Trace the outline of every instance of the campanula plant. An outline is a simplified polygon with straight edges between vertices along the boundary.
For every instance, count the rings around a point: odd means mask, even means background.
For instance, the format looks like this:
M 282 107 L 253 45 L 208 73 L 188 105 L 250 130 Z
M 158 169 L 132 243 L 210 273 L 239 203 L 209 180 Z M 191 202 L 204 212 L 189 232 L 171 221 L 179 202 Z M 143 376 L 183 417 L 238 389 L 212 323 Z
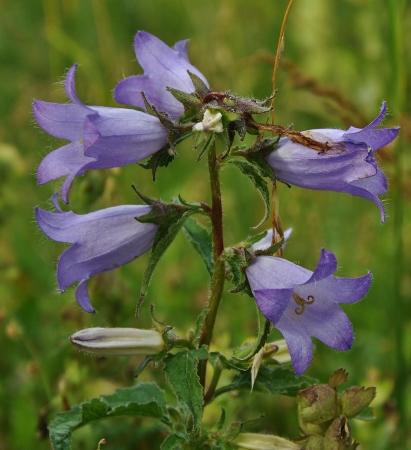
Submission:
M 148 32 L 138 32 L 134 40 L 135 52 L 144 73 L 126 78 L 115 87 L 114 95 L 117 102 L 139 109 L 109 108 L 84 105 L 77 97 L 74 87 L 75 64 L 68 72 L 65 85 L 70 104 L 59 104 L 35 101 L 33 107 L 35 119 L 46 132 L 72 143 L 51 152 L 40 164 L 37 177 L 41 184 L 65 176 L 60 196 L 67 204 L 69 189 L 75 177 L 91 169 L 119 167 L 149 159 L 139 165 L 156 173 L 159 167 L 174 168 L 169 164 L 177 155 L 175 148 L 183 139 L 192 139 L 196 157 L 185 155 L 194 164 L 204 158 L 209 166 L 203 176 L 210 181 L 211 202 L 182 195 L 168 204 L 148 197 L 133 187 L 145 205 L 109 205 L 104 209 L 81 215 L 60 209 L 56 193 L 53 198 L 56 213 L 36 207 L 36 219 L 41 230 L 52 240 L 72 245 L 62 253 L 57 265 L 57 280 L 62 293 L 70 284 L 78 283 L 75 295 L 80 306 L 87 312 L 93 312 L 86 282 L 91 276 L 123 266 L 151 249 L 142 279 L 136 316 L 146 296 L 150 297 L 150 283 L 160 282 L 154 272 L 158 262 L 181 229 L 204 262 L 210 277 L 208 303 L 184 336 L 173 331 L 173 324 L 160 321 L 152 306 L 153 329 L 93 328 L 78 331 L 71 336 L 71 343 L 85 353 L 104 356 L 147 355 L 136 371 L 136 377 L 152 362 L 164 371 L 166 381 L 177 399 L 172 403 L 156 383 L 142 383 L 87 402 L 59 415 L 49 426 L 52 445 L 59 449 L 69 449 L 72 431 L 94 420 L 120 415 L 150 417 L 159 421 L 164 431 L 163 449 L 230 448 L 266 448 L 319 449 L 356 447 L 348 420 L 365 413 L 375 394 L 375 388 L 352 387 L 340 394 L 335 389 L 348 379 L 342 368 L 332 375 L 327 385 L 319 385 L 305 375 L 313 359 L 313 336 L 335 350 L 346 351 L 353 345 L 354 331 L 347 314 L 338 306 L 358 302 L 368 293 L 372 275 L 364 268 L 365 275 L 353 278 L 336 276 L 337 260 L 331 251 L 322 249 L 316 269 L 311 271 L 284 258 L 291 230 L 283 231 L 278 208 L 277 182 L 311 189 L 344 192 L 369 199 L 380 207 L 382 222 L 386 215 L 379 196 L 387 192 L 386 177 L 377 164 L 373 153 L 393 141 L 399 132 L 398 127 L 379 128 L 386 114 L 385 101 L 377 118 L 366 127 L 343 130 L 324 128 L 301 132 L 257 118 L 261 114 L 273 112 L 273 94 L 263 101 L 212 90 L 203 74 L 188 61 L 187 41 L 180 41 L 172 48 Z M 239 423 L 225 424 L 225 412 L 214 426 L 203 422 L 204 407 L 231 391 L 250 391 L 297 396 L 300 428 L 292 441 L 276 435 L 275 424 L 269 434 L 247 433 Z M 266 211 L 257 228 L 269 217 L 272 189 L 272 226 L 268 232 L 256 232 L 235 245 L 226 246 L 226 235 L 231 229 L 222 225 L 230 220 L 223 209 L 220 169 L 234 166 L 251 181 L 264 200 Z M 232 349 L 214 349 L 214 329 L 227 281 L 231 283 L 231 295 L 245 294 L 255 307 L 258 326 L 253 341 Z M 269 336 L 274 327 L 281 332 L 285 341 L 269 342 Z M 247 134 L 256 138 L 249 149 L 241 144 Z M 232 314 L 237 313 L 232 302 Z

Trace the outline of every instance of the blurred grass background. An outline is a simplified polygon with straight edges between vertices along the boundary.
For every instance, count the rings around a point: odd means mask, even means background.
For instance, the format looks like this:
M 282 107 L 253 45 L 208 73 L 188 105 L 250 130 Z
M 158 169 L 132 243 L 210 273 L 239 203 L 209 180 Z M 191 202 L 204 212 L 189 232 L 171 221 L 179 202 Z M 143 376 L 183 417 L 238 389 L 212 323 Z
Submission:
M 149 301 L 155 301 L 158 317 L 185 333 L 205 304 L 208 291 L 206 270 L 181 235 L 161 261 L 138 323 L 133 316 L 146 256 L 119 270 L 95 277 L 89 284 L 96 315 L 85 314 L 75 303 L 73 289 L 62 295 L 58 294 L 53 265 L 65 246 L 46 240 L 34 222 L 33 206 L 50 207 L 50 196 L 59 183 L 37 187 L 35 171 L 43 155 L 63 144 L 42 132 L 31 117 L 32 99 L 67 102 L 61 82 L 68 67 L 78 61 L 77 91 L 86 104 L 115 106 L 111 89 L 125 76 L 141 73 L 131 43 L 137 30 L 148 30 L 170 45 L 190 37 L 190 60 L 204 73 L 214 90 L 229 90 L 240 95 L 264 98 L 271 94 L 272 59 L 287 1 L 210 0 L 206 2 L 153 0 L 149 2 L 126 0 L 1 0 L 0 5 L 0 325 L 0 449 L 49 449 L 45 425 L 59 412 L 92 396 L 111 392 L 118 386 L 131 386 L 138 359 L 128 358 L 113 360 L 88 358 L 69 345 L 68 335 L 88 326 L 150 326 Z M 340 367 L 348 369 L 350 384 L 377 385 L 376 422 L 355 424 L 354 435 L 362 444 L 361 449 L 405 449 L 410 405 L 411 314 L 410 232 L 411 160 L 409 150 L 411 132 L 410 91 L 405 88 L 410 75 L 411 13 L 408 2 L 399 0 L 295 0 L 287 26 L 285 50 L 277 84 L 276 122 L 301 130 L 313 128 L 363 126 L 377 116 L 382 100 L 387 100 L 391 112 L 385 125 L 403 125 L 401 138 L 377 154 L 391 186 L 385 200 L 389 219 L 383 227 L 379 222 L 379 212 L 373 204 L 344 194 L 317 192 L 280 186 L 281 214 L 284 227 L 294 229 L 284 257 L 313 270 L 322 246 L 336 253 L 341 276 L 360 276 L 370 269 L 374 276 L 373 286 L 365 300 L 346 309 L 356 329 L 356 340 L 350 353 L 338 353 L 318 343 L 315 359 L 307 374 L 326 382 L 330 373 Z M 166 170 L 160 169 L 155 185 L 147 172 L 136 166 L 89 173 L 75 181 L 70 200 L 76 213 L 138 201 L 129 186 L 134 182 L 144 193 L 167 200 L 180 194 L 188 200 L 208 200 L 206 163 L 196 163 L 188 142 L 179 148 L 180 157 Z M 246 394 L 221 398 L 232 420 L 247 420 L 265 412 L 265 417 L 248 428 L 291 437 L 298 436 L 295 405 L 291 399 Z M 256 192 L 231 168 L 223 172 L 226 246 L 242 240 L 259 220 L 264 208 Z M 100 438 L 108 439 L 107 449 L 159 448 L 154 424 L 147 428 L 128 421 L 107 423 L 75 433 L 75 449 L 95 449 Z M 216 327 L 216 343 L 222 347 L 238 345 L 255 331 L 252 301 L 245 296 L 226 294 Z M 160 370 L 144 372 L 141 379 L 164 381 Z M 220 410 L 211 408 L 206 420 L 215 420 Z

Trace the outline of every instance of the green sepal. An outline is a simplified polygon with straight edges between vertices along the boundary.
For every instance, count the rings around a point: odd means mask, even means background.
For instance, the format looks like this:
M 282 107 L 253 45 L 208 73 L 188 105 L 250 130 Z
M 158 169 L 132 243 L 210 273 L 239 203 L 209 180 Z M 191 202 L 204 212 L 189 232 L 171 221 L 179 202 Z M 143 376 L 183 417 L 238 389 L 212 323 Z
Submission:
M 278 144 L 280 138 L 279 136 L 274 138 L 267 138 L 259 141 L 258 140 L 256 144 L 249 148 L 244 150 L 239 150 L 234 153 L 236 155 L 245 157 L 247 161 L 255 166 L 259 169 L 263 176 L 268 177 L 273 183 L 276 179 L 276 178 L 273 170 L 266 160 L 265 158 L 274 150 Z
M 201 110 L 197 107 L 193 107 L 185 111 L 182 116 L 179 117 L 178 122 L 178 123 L 183 124 L 187 123 L 188 122 L 197 122 L 200 115 Z M 194 133 L 192 130 L 190 134 Z
M 369 407 L 366 407 L 361 413 L 356 416 L 355 415 L 355 419 L 363 421 L 372 421 L 376 420 L 376 416 L 373 408 Z
M 49 424 L 50 439 L 53 446 L 54 450 L 67 450 L 71 449 L 72 432 L 94 421 L 112 417 L 125 416 L 151 417 L 161 420 L 167 415 L 164 393 L 155 383 L 141 383 L 133 387 L 117 389 L 112 395 L 103 395 L 98 398 L 89 399 L 79 405 L 74 406 L 71 410 L 57 414 L 56 418 Z
M 170 92 L 178 101 L 184 105 L 186 111 L 194 107 L 200 109 L 202 108 L 202 103 L 200 99 L 195 95 L 186 93 L 186 92 L 173 88 L 169 87 L 166 87 L 166 90 Z
M 142 91 L 141 93 L 147 109 L 148 106 L 154 113 L 167 131 L 168 135 L 168 142 L 171 148 L 173 148 L 180 142 L 191 135 L 191 126 L 188 130 L 186 125 L 185 126 L 173 120 L 169 117 L 168 113 L 162 111 L 158 111 L 154 105 L 149 105 L 144 93 Z
M 192 341 L 194 345 L 198 344 L 198 343 L 200 339 L 204 323 L 205 320 L 209 312 L 209 309 L 205 309 L 203 310 L 202 310 L 197 318 L 195 327 Z
M 218 363 L 223 369 L 230 370 L 247 371 L 252 366 L 252 361 L 244 361 L 232 358 L 228 358 L 222 354 L 218 352 L 211 352 L 210 354 L 209 361 L 214 368 Z
M 184 350 L 174 355 L 170 353 L 164 360 L 164 370 L 167 381 L 170 385 L 178 400 L 187 406 L 192 416 L 194 433 L 199 433 L 201 429 L 201 422 L 203 403 L 203 390 L 197 372 L 199 359 L 208 359 L 208 352 L 206 346 L 199 349 L 193 350 Z
M 184 205 L 168 204 L 155 200 L 143 195 L 134 188 L 136 192 L 145 203 L 152 206 L 152 210 L 147 214 L 136 218 L 136 220 L 142 223 L 153 223 L 158 225 L 158 229 L 154 239 L 152 248 L 143 278 L 140 290 L 140 295 L 137 303 L 136 312 L 136 317 L 138 317 L 139 309 L 147 293 L 152 276 L 157 264 L 165 251 L 173 241 L 179 231 L 187 218 L 192 214 L 197 212 L 198 208 L 190 208 Z
M 232 247 L 227 247 L 224 251 L 222 256 L 226 263 L 228 271 L 227 276 L 230 280 L 234 287 L 230 292 L 235 293 L 245 290 L 246 293 L 252 296 L 251 291 L 249 287 L 248 281 L 245 274 L 245 270 L 248 264 L 247 263 L 245 255 L 245 250 Z
M 147 355 L 137 368 L 134 373 L 134 378 L 138 378 L 138 377 L 144 370 L 148 364 L 149 362 L 154 361 L 156 360 L 156 356 L 158 355 Z
M 245 161 L 237 159 L 228 160 L 226 164 L 232 165 L 236 167 L 245 175 L 246 175 L 257 189 L 261 196 L 263 200 L 265 207 L 265 213 L 262 219 L 256 226 L 252 227 L 253 230 L 261 226 L 267 219 L 269 215 L 270 207 L 270 195 L 268 187 L 266 182 L 264 179 L 264 174 L 260 171 L 258 167 Z
M 283 237 L 280 241 L 273 245 L 272 245 L 265 249 L 260 250 L 256 250 L 254 254 L 256 255 L 254 256 L 270 256 L 274 255 L 283 245 L 284 243 L 284 239 Z
M 212 133 L 206 140 L 204 145 L 200 151 L 198 156 L 196 160 L 198 162 L 203 158 L 205 154 L 207 154 L 211 147 L 214 143 L 215 139 L 215 133 Z
M 343 391 L 339 396 L 339 404 L 341 409 L 341 413 L 345 415 L 348 419 L 353 418 L 357 416 L 363 412 L 369 405 L 376 396 L 376 387 L 370 387 L 366 388 L 364 387 L 353 386 Z
M 260 368 L 254 384 L 253 391 L 290 396 L 294 397 L 298 391 L 305 388 L 314 383 L 316 380 L 306 376 L 295 377 L 293 370 L 278 365 L 271 367 L 265 365 Z M 216 390 L 215 397 L 216 397 L 227 392 L 238 390 L 246 390 L 249 392 L 251 389 L 251 380 L 250 371 L 236 373 L 231 383 Z
M 203 81 L 203 80 L 193 73 L 189 71 L 187 71 L 190 77 L 195 89 L 196 94 L 201 98 L 202 98 L 210 92 L 210 90 L 207 86 Z
M 256 308 L 257 312 L 258 326 L 258 332 L 256 340 L 252 343 L 238 348 L 233 350 L 233 358 L 241 361 L 245 361 L 249 360 L 258 353 L 261 348 L 266 344 L 267 338 L 270 333 L 271 329 L 271 323 L 261 312 L 257 306 Z
M 183 230 L 187 238 L 194 248 L 200 255 L 205 264 L 207 270 L 211 278 L 214 272 L 213 245 L 212 235 L 209 230 L 193 218 L 188 218 L 185 222 L 183 226 Z
M 152 177 L 153 181 L 156 181 L 156 172 L 159 167 L 167 167 L 174 159 L 177 154 L 168 145 L 157 152 L 150 157 L 146 163 L 138 163 L 139 166 L 145 169 L 152 170 Z
M 218 431 L 222 430 L 223 427 L 225 422 L 226 416 L 225 408 L 221 407 L 221 414 L 218 421 L 215 426 L 216 431 Z

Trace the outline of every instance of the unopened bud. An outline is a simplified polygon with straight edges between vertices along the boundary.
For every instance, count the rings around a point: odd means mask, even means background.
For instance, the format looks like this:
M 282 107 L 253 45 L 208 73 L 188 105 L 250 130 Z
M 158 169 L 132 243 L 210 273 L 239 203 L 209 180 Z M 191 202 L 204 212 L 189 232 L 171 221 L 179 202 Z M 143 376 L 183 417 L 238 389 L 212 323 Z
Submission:
M 206 109 L 204 113 L 202 122 L 200 122 L 194 125 L 193 128 L 194 131 L 205 131 L 219 133 L 223 132 L 222 116 L 221 112 L 213 110 Z
M 272 357 L 274 359 L 281 364 L 291 363 L 291 356 L 288 349 L 286 342 L 283 338 L 282 340 L 275 341 L 266 345 L 265 348 L 267 355 L 269 350 L 272 346 L 273 350 Z
M 153 355 L 157 354 L 163 350 L 165 345 L 163 341 L 162 336 L 159 332 L 152 330 L 145 330 L 130 328 L 88 328 L 77 332 L 70 337 L 72 344 L 85 353 L 97 356 L 117 356 L 140 355 Z
M 272 435 L 261 434 L 255 433 L 240 433 L 230 444 L 234 445 L 239 448 L 247 449 L 252 450 L 302 450 L 303 447 L 295 443 L 284 438 Z
M 305 450 L 324 450 L 324 438 L 325 437 L 313 434 L 312 435 L 300 437 L 302 438 L 296 438 L 295 442 L 302 446 Z
M 340 403 L 342 412 L 347 418 L 352 418 L 356 416 L 362 412 L 366 408 L 367 408 L 376 395 L 376 387 L 371 387 L 367 388 L 354 386 L 354 387 L 349 388 L 342 393 L 339 398 Z
M 335 420 L 328 429 L 324 437 L 324 448 L 328 450 L 345 450 L 351 448 L 352 439 L 350 427 L 348 421 L 345 416 L 341 416 Z
M 337 410 L 336 391 L 327 385 L 312 385 L 306 389 L 298 392 L 297 396 L 298 410 L 299 417 L 302 421 L 316 424 L 320 424 L 327 421 L 336 416 Z

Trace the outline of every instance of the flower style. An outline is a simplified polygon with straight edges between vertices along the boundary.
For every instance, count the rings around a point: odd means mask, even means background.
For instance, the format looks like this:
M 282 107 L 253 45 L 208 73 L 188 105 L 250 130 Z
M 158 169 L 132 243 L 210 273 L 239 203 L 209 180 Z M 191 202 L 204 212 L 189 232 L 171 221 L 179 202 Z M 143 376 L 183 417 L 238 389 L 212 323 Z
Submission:
M 141 31 L 136 34 L 134 43 L 136 56 L 144 71 L 144 75 L 132 76 L 124 79 L 115 87 L 114 98 L 120 103 L 145 109 L 145 105 L 140 92 L 144 92 L 149 104 L 153 105 L 160 111 L 167 112 L 173 120 L 177 120 L 184 112 L 184 108 L 166 88 L 170 87 L 188 93 L 194 92 L 195 89 L 190 77 L 188 71 L 197 76 L 208 86 L 207 81 L 202 73 L 189 62 L 187 51 L 188 40 L 179 41 L 175 44 L 174 49 L 169 47 L 163 42 L 154 36 L 146 32 Z
M 39 185 L 61 177 L 66 177 L 61 189 L 61 197 L 68 204 L 68 192 L 75 176 L 83 174 L 86 170 L 119 167 L 140 161 L 155 153 L 167 144 L 167 132 L 158 119 L 144 112 L 120 108 L 116 108 L 89 106 L 84 105 L 78 98 L 75 90 L 74 79 L 77 63 L 69 69 L 65 82 L 65 90 L 72 103 L 66 104 L 61 104 L 39 101 L 35 101 L 33 105 L 34 115 L 39 125 L 52 136 L 72 141 L 71 143 L 55 150 L 46 156 L 39 165 L 37 174 Z
M 353 328 L 347 316 L 339 307 L 337 303 L 354 303 L 364 297 L 370 287 L 371 279 L 370 273 L 358 278 L 344 278 L 333 276 L 337 268 L 337 262 L 333 253 L 323 249 L 318 263 L 314 273 L 308 270 L 281 258 L 268 256 L 260 256 L 255 258 L 246 270 L 247 277 L 258 306 L 262 312 L 276 327 L 284 336 L 290 353 L 293 366 L 297 376 L 303 373 L 309 366 L 312 360 L 313 352 L 312 336 L 320 340 L 330 347 L 341 351 L 350 349 L 354 340 Z
M 56 241 L 74 244 L 62 253 L 58 261 L 57 270 L 57 278 L 59 287 L 62 293 L 73 283 L 79 282 L 75 292 L 77 303 L 86 311 L 92 313 L 96 312 L 91 305 L 87 287 L 87 280 L 93 275 L 112 270 L 128 263 L 140 256 L 152 247 L 154 238 L 158 228 L 156 224 L 139 222 L 134 218 L 147 214 L 151 211 L 151 207 L 144 205 L 125 205 L 108 208 L 83 215 L 62 211 L 57 202 L 57 195 L 52 198 L 57 214 L 36 207 L 36 219 L 43 232 L 50 238 Z
M 386 112 L 386 103 L 383 102 L 380 112 L 377 118 L 363 129 L 351 127 L 346 131 L 335 129 L 319 129 L 302 132 L 306 135 L 320 142 L 327 142 L 331 144 L 336 144 L 335 148 L 323 153 L 319 153 L 300 144 L 294 143 L 288 138 L 281 138 L 277 147 L 266 158 L 278 179 L 289 184 L 311 189 L 347 192 L 352 195 L 365 198 L 375 203 L 380 209 L 382 222 L 385 222 L 385 212 L 382 202 L 377 196 L 387 193 L 387 181 L 385 175 L 378 167 L 373 153 L 393 141 L 399 133 L 399 127 L 389 128 L 376 128 L 384 119 Z

